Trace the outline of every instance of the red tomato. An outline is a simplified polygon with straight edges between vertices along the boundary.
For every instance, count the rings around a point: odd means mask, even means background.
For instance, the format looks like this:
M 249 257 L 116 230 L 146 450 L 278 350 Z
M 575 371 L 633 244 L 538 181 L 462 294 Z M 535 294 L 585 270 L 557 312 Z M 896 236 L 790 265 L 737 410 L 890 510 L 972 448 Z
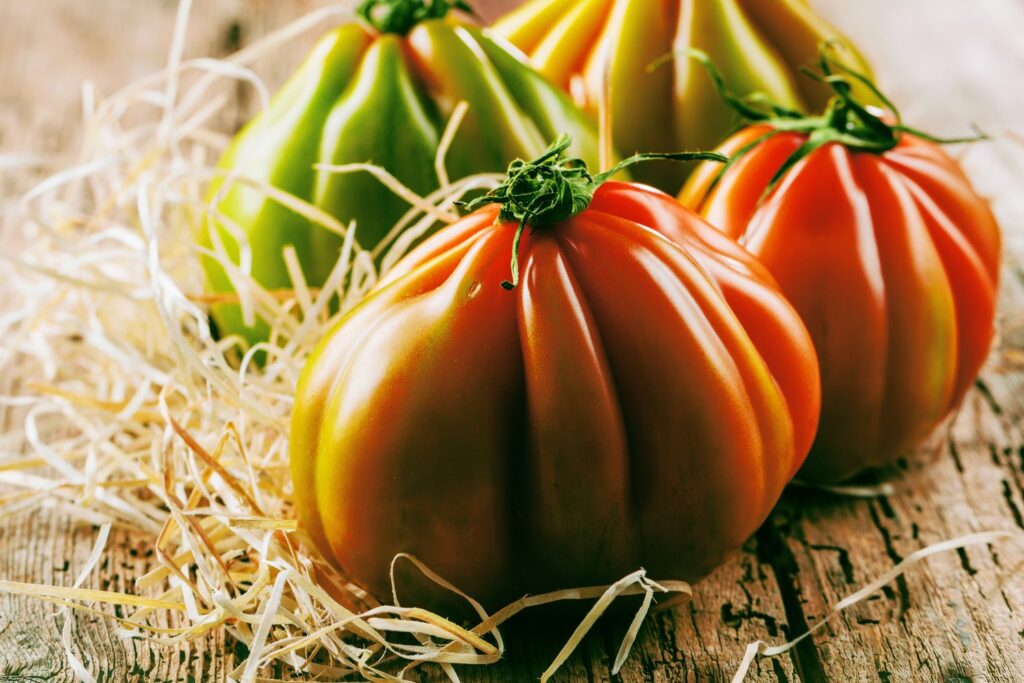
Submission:
M 518 253 L 523 275 L 517 289 L 505 291 L 517 223 L 499 220 L 499 207 L 487 206 L 431 237 L 399 263 L 371 296 L 328 334 L 308 363 L 297 391 L 290 454 L 301 522 L 317 546 L 344 574 L 377 596 L 389 596 L 388 566 L 397 552 L 411 552 L 443 576 L 489 605 L 535 592 L 611 582 L 642 566 L 658 577 L 696 579 L 708 572 L 760 526 L 809 449 L 819 414 L 818 374 L 810 337 L 763 267 L 739 246 L 663 193 L 643 186 L 609 181 L 598 189 L 588 209 L 558 224 L 526 227 Z
M 799 477 L 817 480 L 841 480 L 865 467 L 889 463 L 922 441 L 961 401 L 987 356 L 993 336 L 1001 246 L 998 226 L 986 202 L 976 194 L 958 165 L 937 145 L 905 132 L 888 151 L 870 152 L 831 142 L 817 148 L 786 172 L 763 202 L 759 202 L 784 162 L 809 139 L 807 133 L 784 132 L 757 143 L 772 127 L 760 124 L 741 131 L 721 147 L 731 155 L 752 144 L 711 189 L 719 168 L 701 166 L 684 189 L 682 200 L 730 236 L 737 238 L 770 270 L 807 325 L 818 352 L 823 382 L 821 423 L 814 447 Z

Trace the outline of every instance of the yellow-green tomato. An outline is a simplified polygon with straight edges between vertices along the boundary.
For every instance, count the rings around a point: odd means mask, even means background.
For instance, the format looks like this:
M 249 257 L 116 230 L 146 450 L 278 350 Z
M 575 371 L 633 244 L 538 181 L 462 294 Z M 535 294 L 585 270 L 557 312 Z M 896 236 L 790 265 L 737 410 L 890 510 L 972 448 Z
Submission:
M 439 186 L 434 164 L 442 134 L 455 107 L 464 100 L 470 107 L 446 156 L 448 175 L 454 179 L 481 172 L 501 172 L 510 158 L 537 156 L 554 136 L 570 132 L 575 142 L 573 153 L 596 166 L 598 148 L 594 124 L 563 93 L 477 29 L 456 22 L 435 9 L 450 3 L 383 0 L 364 2 L 365 18 L 336 28 L 323 38 L 262 114 L 256 117 L 240 132 L 219 163 L 226 174 L 213 183 L 209 197 L 214 207 L 198 241 L 210 248 L 216 235 L 233 261 L 239 262 L 241 234 L 251 247 L 253 278 L 267 290 L 293 287 L 281 252 L 285 246 L 293 245 L 309 286 L 321 286 L 337 261 L 343 238 L 285 207 L 249 183 L 228 181 L 232 174 L 270 185 L 318 206 L 345 225 L 355 220 L 357 244 L 371 250 L 411 207 L 368 173 L 335 174 L 314 165 L 368 162 L 383 167 L 416 193 L 427 194 Z M 260 320 L 247 327 L 237 303 L 213 305 L 213 316 L 222 335 L 240 334 L 251 343 L 267 339 L 267 324 Z M 213 292 L 233 292 L 233 285 L 219 260 L 203 257 L 209 286 Z M 401 13 L 410 7 L 423 11 Z
M 691 48 L 705 52 L 722 72 L 730 89 L 741 95 L 758 94 L 786 107 L 822 107 L 830 96 L 830 89 L 808 78 L 796 78 L 801 67 L 817 64 L 819 45 L 842 37 L 802 0 L 530 0 L 498 21 L 491 30 L 529 54 L 529 62 L 550 80 L 570 92 L 577 103 L 593 114 L 606 100 L 616 148 L 623 154 L 709 149 L 721 142 L 737 126 L 736 116 L 722 100 L 702 66 L 688 55 Z M 685 179 L 687 168 L 663 162 L 638 169 L 635 178 L 676 194 Z M 846 39 L 832 43 L 833 56 L 860 72 L 869 73 L 868 65 Z M 855 81 L 854 87 L 870 102 L 870 93 Z

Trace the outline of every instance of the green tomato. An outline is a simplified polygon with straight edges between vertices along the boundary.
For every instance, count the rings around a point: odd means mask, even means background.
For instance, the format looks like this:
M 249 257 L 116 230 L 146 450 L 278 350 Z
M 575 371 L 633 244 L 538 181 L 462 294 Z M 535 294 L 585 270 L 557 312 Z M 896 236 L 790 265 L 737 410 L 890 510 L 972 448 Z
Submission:
M 558 134 L 569 133 L 575 142 L 571 153 L 597 167 L 598 143 L 594 122 L 507 48 L 479 30 L 442 17 L 420 20 L 408 27 L 366 20 L 342 25 L 323 38 L 262 114 L 253 119 L 236 137 L 218 165 L 227 172 L 266 183 L 318 206 L 345 225 L 356 221 L 355 239 L 363 249 L 373 249 L 411 207 L 368 173 L 339 174 L 315 169 L 314 165 L 370 162 L 384 168 L 412 190 L 424 196 L 439 186 L 434 163 L 443 130 L 456 106 L 463 100 L 470 106 L 446 158 L 446 167 L 453 180 L 475 173 L 504 171 L 511 159 L 536 157 Z M 252 186 L 219 178 L 211 185 L 209 198 L 215 209 L 198 240 L 209 248 L 216 234 L 235 263 L 239 258 L 238 230 L 244 232 L 252 251 L 252 277 L 268 290 L 292 287 L 282 254 L 284 246 L 293 245 L 308 285 L 322 286 L 337 261 L 343 238 L 295 213 Z M 268 339 L 268 326 L 262 319 L 247 327 L 238 304 L 221 303 L 211 309 L 221 335 L 239 334 L 251 344 Z M 234 291 L 227 274 L 217 259 L 202 257 L 210 288 L 215 294 Z

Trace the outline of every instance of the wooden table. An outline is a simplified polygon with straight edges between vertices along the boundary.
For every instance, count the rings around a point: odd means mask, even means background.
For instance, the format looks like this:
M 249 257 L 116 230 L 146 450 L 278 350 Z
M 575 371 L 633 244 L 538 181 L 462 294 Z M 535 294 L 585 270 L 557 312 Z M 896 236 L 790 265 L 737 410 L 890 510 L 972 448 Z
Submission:
M 963 133 L 973 121 L 1001 139 L 962 151 L 963 161 L 981 191 L 991 198 L 1006 232 L 1008 252 L 1002 290 L 1003 342 L 953 425 L 937 461 L 928 469 L 911 468 L 896 483 L 896 495 L 865 500 L 798 490 L 790 491 L 767 523 L 733 559 L 697 587 L 693 604 L 651 617 L 621 678 L 626 681 L 720 680 L 731 676 L 748 641 L 783 641 L 818 623 L 834 603 L 917 549 L 940 540 L 980 530 L 1024 528 L 1024 368 L 1019 364 L 1024 342 L 1024 139 L 1024 5 L 1017 0 L 816 0 L 822 11 L 854 37 L 876 64 L 883 83 L 916 126 L 938 133 Z M 1024 546 L 1010 542 L 944 554 L 918 566 L 784 657 L 756 664 L 748 681 L 1024 681 Z M 79 83 L 90 77 L 102 93 L 162 65 L 176 8 L 171 0 L 0 0 L 0 152 L 65 151 L 76 137 Z M 234 666 L 234 646 L 217 634 L 173 652 L 115 639 L 113 623 L 82 616 L 72 632 L 87 667 L 102 681 L 223 681 Z M 95 535 L 56 512 L 41 510 L 0 519 L 0 579 L 70 584 Z M 60 627 L 51 607 L 31 600 L 0 594 L 0 681 L 73 681 L 60 644 Z M 219 55 L 324 2 L 317 0 L 223 0 L 196 3 L 188 45 L 192 55 Z M 460 672 L 469 681 L 535 679 L 571 630 L 571 624 L 512 626 L 508 660 L 494 668 Z M 152 551 L 144 537 L 115 531 L 108 555 L 90 577 L 92 587 L 120 589 L 152 565 Z M 566 680 L 609 681 L 611 662 L 626 625 L 613 619 L 599 626 L 559 676 Z M 293 64 L 277 62 L 257 65 L 273 83 Z

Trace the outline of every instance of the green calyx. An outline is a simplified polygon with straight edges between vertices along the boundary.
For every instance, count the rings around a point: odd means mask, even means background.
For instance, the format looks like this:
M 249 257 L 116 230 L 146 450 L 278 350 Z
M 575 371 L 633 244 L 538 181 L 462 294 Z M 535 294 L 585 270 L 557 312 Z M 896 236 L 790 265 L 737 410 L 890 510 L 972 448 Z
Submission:
M 689 50 L 689 55 L 706 68 L 720 97 L 736 112 L 745 123 L 767 125 L 770 130 L 736 152 L 718 174 L 712 186 L 716 184 L 731 165 L 768 139 L 781 133 L 794 132 L 806 135 L 807 139 L 783 164 L 773 177 L 762 198 L 767 196 L 787 172 L 801 160 L 823 145 L 834 142 L 856 151 L 880 154 L 897 147 L 904 132 L 938 144 L 968 143 L 988 139 L 986 135 L 976 130 L 974 136 L 962 138 L 940 138 L 905 125 L 898 109 L 868 77 L 833 59 L 830 54 L 835 41 L 828 41 L 820 45 L 818 69 L 803 68 L 803 74 L 829 86 L 834 94 L 824 112 L 816 116 L 777 105 L 756 94 L 743 98 L 729 90 L 722 75 L 707 54 L 699 50 Z M 862 84 L 881 101 L 891 114 L 891 123 L 882 112 L 873 111 L 856 100 L 853 93 L 852 80 Z
M 588 208 L 597 189 L 618 172 L 639 162 L 657 159 L 681 161 L 710 160 L 726 163 L 729 159 L 722 154 L 707 152 L 656 153 L 637 154 L 620 162 L 610 169 L 597 175 L 591 175 L 582 159 L 566 157 L 565 153 L 571 145 L 571 138 L 563 133 L 540 157 L 530 161 L 517 159 L 509 166 L 505 180 L 487 194 L 462 205 L 468 212 L 490 204 L 500 204 L 499 221 L 519 223 L 514 240 L 511 264 L 512 280 L 501 282 L 504 289 L 511 290 L 519 285 L 518 252 L 522 234 L 526 226 L 541 227 L 552 226 L 576 216 Z
M 418 24 L 427 20 L 444 18 L 453 8 L 472 13 L 470 6 L 463 0 L 362 0 L 356 11 L 359 17 L 382 33 L 405 35 Z

